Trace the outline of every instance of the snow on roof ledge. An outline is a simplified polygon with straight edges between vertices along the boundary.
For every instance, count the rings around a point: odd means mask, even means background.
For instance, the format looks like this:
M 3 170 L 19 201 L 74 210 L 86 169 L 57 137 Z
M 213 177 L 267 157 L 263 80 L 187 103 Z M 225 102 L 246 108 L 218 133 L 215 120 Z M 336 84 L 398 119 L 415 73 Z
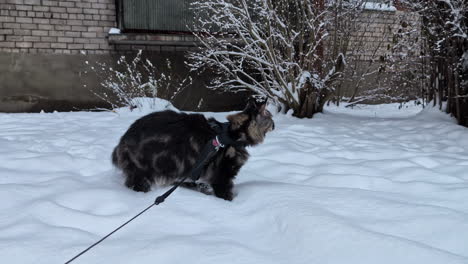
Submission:
M 386 11 L 395 11 L 397 10 L 396 7 L 391 4 L 379 3 L 371 2 L 367 2 L 362 5 L 364 5 L 364 9 L 369 10 Z

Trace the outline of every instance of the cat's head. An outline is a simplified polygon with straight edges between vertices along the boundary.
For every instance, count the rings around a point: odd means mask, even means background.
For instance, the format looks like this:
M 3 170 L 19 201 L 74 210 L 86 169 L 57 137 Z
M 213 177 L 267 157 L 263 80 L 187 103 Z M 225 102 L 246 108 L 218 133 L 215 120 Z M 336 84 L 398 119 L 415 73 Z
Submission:
M 251 144 L 248 145 L 255 145 L 263 142 L 267 132 L 269 132 L 273 130 L 275 126 L 274 122 L 272 118 L 272 114 L 266 109 L 267 102 L 257 103 L 254 99 L 250 99 L 247 104 L 246 108 L 241 112 L 236 114 L 230 115 L 227 118 L 231 124 L 231 129 L 241 134 L 242 139 L 247 141 Z

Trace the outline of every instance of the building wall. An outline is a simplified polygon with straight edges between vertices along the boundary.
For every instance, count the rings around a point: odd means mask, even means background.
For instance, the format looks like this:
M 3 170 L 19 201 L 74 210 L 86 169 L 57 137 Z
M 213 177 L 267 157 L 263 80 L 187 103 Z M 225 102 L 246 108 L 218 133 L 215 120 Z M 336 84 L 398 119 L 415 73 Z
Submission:
M 409 12 L 396 10 L 398 11 L 366 11 L 361 14 L 357 21 L 356 29 L 352 34 L 350 46 L 354 52 L 348 55 L 359 57 L 360 60 L 370 60 L 378 58 L 382 56 L 397 55 L 402 55 L 412 57 L 418 57 L 420 52 L 420 34 L 421 20 L 418 14 Z M 412 46 L 412 49 L 407 49 L 406 46 Z
M 174 65 L 172 74 L 185 77 L 191 75 L 193 79 L 192 85 L 183 90 L 176 98 L 174 104 L 181 109 L 211 111 L 223 111 L 243 108 L 245 94 L 234 94 L 229 98 L 206 88 L 210 76 L 190 73 L 184 63 L 184 52 L 194 47 L 193 39 L 188 36 L 178 36 L 167 34 L 153 34 L 148 35 L 134 34 L 109 36 L 109 29 L 116 26 L 116 11 L 115 0 L 0 0 L 0 111 L 13 112 L 91 109 L 110 106 L 93 94 L 102 92 L 100 85 L 102 77 L 92 72 L 85 61 L 103 63 L 114 67 L 119 57 L 124 55 L 132 60 L 137 50 L 142 49 L 144 58 L 149 58 L 156 66 L 170 59 Z
M 355 29 L 351 35 L 347 57 L 347 65 L 344 76 L 345 82 L 339 87 L 340 96 L 351 97 L 358 89 L 357 96 L 365 96 L 372 99 L 365 100 L 369 103 L 377 103 L 401 101 L 418 98 L 421 94 L 421 67 L 422 63 L 421 48 L 421 18 L 417 14 L 401 10 L 389 11 L 380 11 L 370 10 L 362 13 L 357 21 Z
M 106 38 L 110 28 L 116 26 L 115 5 L 115 0 L 1 0 L 0 5 L 0 52 L 27 53 L 79 54 L 77 53 L 98 54 L 107 53 L 113 49 Z

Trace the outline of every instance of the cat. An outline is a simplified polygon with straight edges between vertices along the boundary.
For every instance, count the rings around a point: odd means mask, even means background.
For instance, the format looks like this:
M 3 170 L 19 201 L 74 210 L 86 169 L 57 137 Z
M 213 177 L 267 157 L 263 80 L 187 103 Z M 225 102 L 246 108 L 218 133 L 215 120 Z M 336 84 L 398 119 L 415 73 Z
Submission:
M 126 178 L 125 184 L 128 188 L 141 192 L 149 192 L 153 184 L 159 186 L 166 186 L 178 182 L 192 170 L 205 144 L 217 135 L 212 126 L 222 124 L 213 118 L 207 119 L 202 115 L 182 113 L 167 110 L 152 113 L 141 118 L 134 122 L 122 137 L 112 153 L 112 163 L 121 170 Z M 263 142 L 267 132 L 272 131 L 275 125 L 271 114 L 266 108 L 266 102 L 260 104 L 251 99 L 244 110 L 238 113 L 226 116 L 229 122 L 228 135 L 237 142 L 244 142 L 244 144 L 237 144 L 222 148 L 211 158 L 202 171 L 198 182 L 185 182 L 182 186 L 200 191 L 206 194 L 213 194 L 217 197 L 231 201 L 233 197 L 233 180 L 249 156 L 246 147 L 258 145 Z

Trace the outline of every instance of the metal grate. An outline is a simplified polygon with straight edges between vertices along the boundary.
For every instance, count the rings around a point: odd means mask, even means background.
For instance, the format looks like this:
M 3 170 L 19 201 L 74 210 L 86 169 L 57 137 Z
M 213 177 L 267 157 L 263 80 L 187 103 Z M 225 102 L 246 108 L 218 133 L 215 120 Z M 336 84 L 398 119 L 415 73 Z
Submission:
M 192 10 L 190 10 L 190 4 L 194 0 L 119 0 L 119 12 L 120 24 L 123 30 L 130 31 L 169 31 L 186 32 L 190 31 L 189 26 L 193 25 L 194 15 Z

